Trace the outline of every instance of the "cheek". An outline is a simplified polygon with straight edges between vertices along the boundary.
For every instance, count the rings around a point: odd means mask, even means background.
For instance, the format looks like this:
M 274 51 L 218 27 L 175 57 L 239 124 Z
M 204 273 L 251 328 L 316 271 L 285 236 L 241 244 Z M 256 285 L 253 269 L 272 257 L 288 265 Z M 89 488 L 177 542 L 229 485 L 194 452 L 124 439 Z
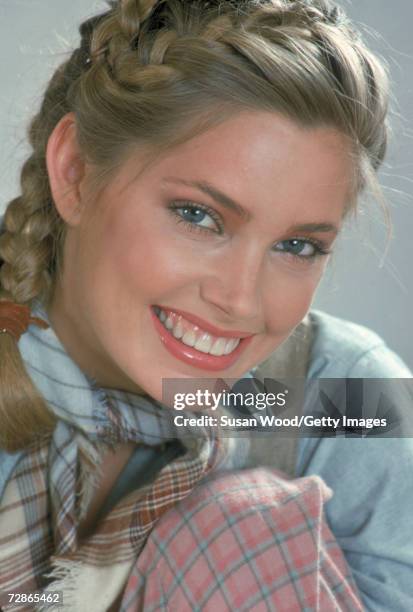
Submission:
M 108 265 L 112 275 L 121 286 L 121 291 L 131 293 L 135 296 L 142 296 L 146 295 L 148 299 L 163 296 L 167 297 L 168 292 L 180 287 L 196 276 L 196 266 L 194 266 L 194 258 L 189 256 L 188 251 L 182 248 L 182 240 L 164 226 L 148 222 L 136 228 L 124 228 L 118 232 L 118 236 L 113 235 L 110 251 L 107 255 Z
M 281 336 L 285 337 L 297 326 L 307 313 L 311 305 L 316 290 L 323 273 L 324 265 L 316 265 L 312 268 L 298 273 L 282 274 L 277 274 L 277 280 L 265 293 L 265 312 L 267 313 L 268 333 L 277 337 Z

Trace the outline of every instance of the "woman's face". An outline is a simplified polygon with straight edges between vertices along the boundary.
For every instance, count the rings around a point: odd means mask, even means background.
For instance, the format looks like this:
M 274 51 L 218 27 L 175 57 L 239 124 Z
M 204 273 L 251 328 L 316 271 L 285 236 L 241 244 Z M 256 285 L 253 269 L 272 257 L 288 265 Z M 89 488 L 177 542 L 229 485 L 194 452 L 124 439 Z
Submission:
M 162 378 L 239 378 L 276 349 L 290 334 L 307 313 L 341 223 L 352 190 L 353 168 L 349 146 L 343 136 L 330 127 L 306 130 L 274 113 L 245 112 L 173 149 L 142 170 L 145 159 L 141 151 L 129 157 L 107 187 L 86 203 L 77 224 L 69 228 L 65 244 L 63 273 L 50 310 L 51 321 L 58 335 L 80 367 L 104 386 L 136 391 L 141 390 L 162 401 Z

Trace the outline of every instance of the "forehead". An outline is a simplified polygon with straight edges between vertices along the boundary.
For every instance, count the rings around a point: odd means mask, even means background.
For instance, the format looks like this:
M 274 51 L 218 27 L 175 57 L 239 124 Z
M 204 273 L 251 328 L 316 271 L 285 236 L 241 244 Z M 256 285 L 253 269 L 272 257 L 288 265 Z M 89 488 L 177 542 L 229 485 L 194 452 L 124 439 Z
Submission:
M 158 155 L 150 164 L 142 166 L 137 157 L 132 156 L 126 164 L 125 173 L 128 179 L 136 180 L 142 186 L 149 185 L 154 181 L 167 187 L 169 178 L 177 178 L 186 181 L 207 181 L 250 209 L 284 204 L 291 208 L 304 201 L 313 206 L 325 204 L 342 212 L 350 199 L 355 181 L 355 159 L 349 139 L 332 127 L 305 128 L 284 117 L 274 113 L 244 112 Z

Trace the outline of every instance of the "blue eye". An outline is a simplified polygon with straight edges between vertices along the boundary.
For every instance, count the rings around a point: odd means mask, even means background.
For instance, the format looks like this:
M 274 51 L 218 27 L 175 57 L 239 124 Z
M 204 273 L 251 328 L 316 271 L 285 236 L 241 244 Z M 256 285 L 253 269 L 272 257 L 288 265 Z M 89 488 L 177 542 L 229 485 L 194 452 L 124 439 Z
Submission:
M 190 228 L 188 229 L 203 231 L 211 231 L 217 233 L 221 233 L 221 224 L 215 213 L 211 210 L 197 204 L 187 203 L 189 204 L 181 204 L 175 203 L 169 208 L 175 216 L 177 221 L 185 223 Z
M 283 241 L 277 244 L 275 250 L 286 253 L 293 256 L 304 260 L 312 259 L 321 256 L 327 255 L 331 252 L 325 248 L 323 244 L 313 240 L 305 239 L 297 239 L 292 239 Z
M 176 201 L 171 203 L 168 207 L 177 223 L 183 223 L 188 230 L 194 232 L 211 234 L 211 232 L 217 234 L 222 234 L 224 227 L 221 218 L 214 210 L 202 205 L 191 202 L 180 201 Z M 275 245 L 274 250 L 284 254 L 298 262 L 304 263 L 314 261 L 316 258 L 328 255 L 332 252 L 326 248 L 325 244 L 317 240 L 306 238 L 294 238 L 281 241 Z

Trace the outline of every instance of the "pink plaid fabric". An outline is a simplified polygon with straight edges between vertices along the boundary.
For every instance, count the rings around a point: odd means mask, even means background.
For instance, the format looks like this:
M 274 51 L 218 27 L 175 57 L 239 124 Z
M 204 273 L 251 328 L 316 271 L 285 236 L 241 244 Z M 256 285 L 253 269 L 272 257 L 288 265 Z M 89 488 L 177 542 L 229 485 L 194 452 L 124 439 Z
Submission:
M 218 612 L 227 610 L 248 611 L 307 612 L 336 610 L 350 612 L 363 610 L 353 578 L 341 551 L 323 516 L 323 504 L 333 494 L 317 475 L 291 480 L 276 470 L 259 468 L 250 470 L 228 473 L 215 473 L 194 489 L 192 493 L 161 518 L 153 530 L 129 577 L 120 606 L 120 612 L 151 612 L 163 610 L 184 612 L 203 611 Z

